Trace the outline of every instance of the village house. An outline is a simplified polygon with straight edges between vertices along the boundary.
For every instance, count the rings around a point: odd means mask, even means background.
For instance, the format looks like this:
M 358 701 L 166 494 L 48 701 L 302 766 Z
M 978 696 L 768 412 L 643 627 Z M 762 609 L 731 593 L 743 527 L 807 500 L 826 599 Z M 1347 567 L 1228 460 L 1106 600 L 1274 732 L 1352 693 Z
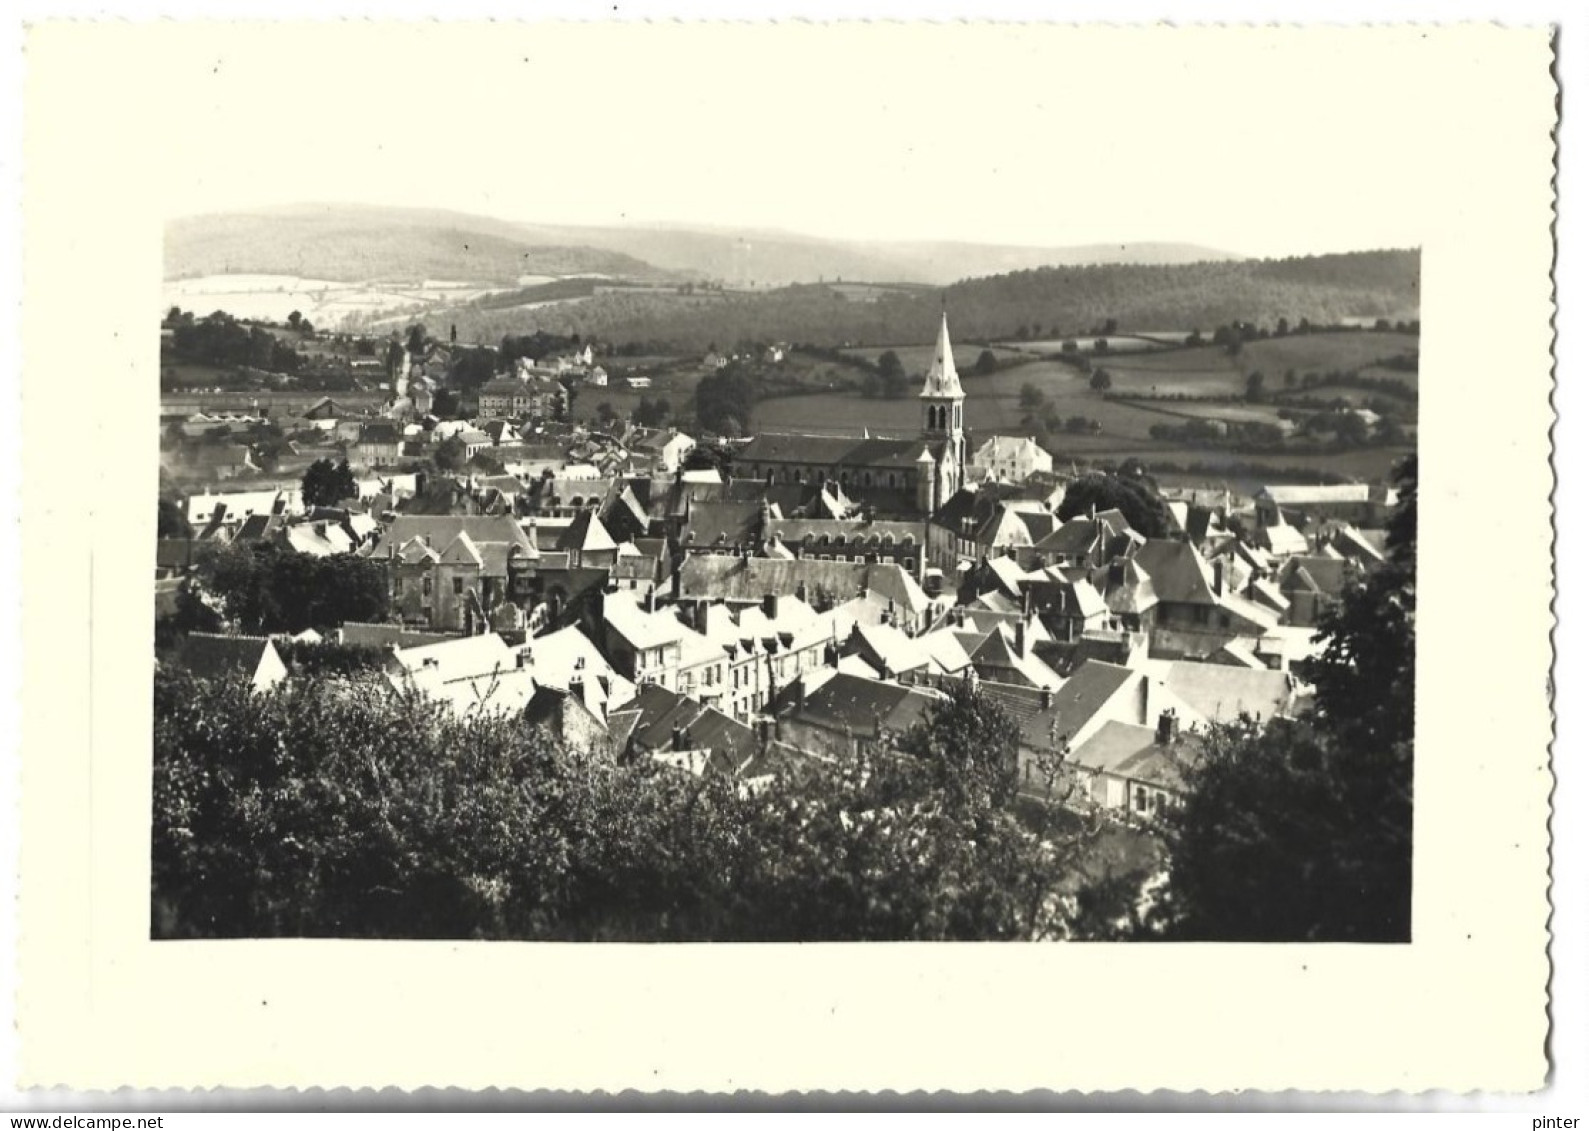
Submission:
M 968 467 L 968 480 L 978 482 L 988 479 L 1012 483 L 1022 483 L 1035 473 L 1051 473 L 1053 469 L 1053 456 L 1029 437 L 994 435 L 982 442 L 972 453 Z
M 485 625 L 489 614 L 504 602 L 517 603 L 516 576 L 538 558 L 540 551 L 511 516 L 399 515 L 379 543 L 358 552 L 387 565 L 393 609 L 405 622 L 426 624 L 435 629 L 468 631 Z
M 818 683 L 805 676 L 791 684 L 774 703 L 774 737 L 779 748 L 821 761 L 834 762 L 892 748 L 902 734 L 919 721 L 944 697 L 932 689 L 876 680 L 838 672 Z
M 1337 521 L 1362 527 L 1379 528 L 1384 526 L 1397 502 L 1397 493 L 1390 488 L 1360 484 L 1320 486 L 1264 486 L 1253 496 L 1257 521 L 1260 526 L 1270 527 L 1285 523 L 1306 531 L 1318 522 Z
M 404 437 L 400 425 L 390 421 L 374 421 L 361 424 L 357 442 L 349 452 L 350 462 L 356 462 L 364 466 L 376 468 L 390 465 L 399 462 Z
M 931 620 L 933 604 L 919 585 L 902 567 L 888 563 L 864 564 L 811 559 L 791 560 L 749 557 L 689 556 L 677 571 L 679 602 L 722 602 L 732 605 L 759 605 L 768 594 L 797 597 L 822 613 L 841 605 L 850 608 L 853 619 L 866 623 L 882 623 L 887 619 L 906 632 L 917 633 Z
M 923 579 L 925 562 L 925 529 L 921 523 L 866 519 L 846 520 L 795 518 L 768 518 L 763 531 L 768 556 L 777 556 L 781 551 L 796 559 L 807 558 L 864 563 L 893 562 L 919 581 Z

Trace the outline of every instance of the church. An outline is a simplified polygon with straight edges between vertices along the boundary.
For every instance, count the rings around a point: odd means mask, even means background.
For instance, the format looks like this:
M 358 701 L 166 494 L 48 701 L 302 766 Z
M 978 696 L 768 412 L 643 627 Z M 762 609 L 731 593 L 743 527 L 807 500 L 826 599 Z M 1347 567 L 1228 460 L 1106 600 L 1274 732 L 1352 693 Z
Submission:
M 837 481 L 851 495 L 871 507 L 877 516 L 924 517 L 932 514 L 958 492 L 965 480 L 967 444 L 964 413 L 965 396 L 956 367 L 945 313 L 941 323 L 933 361 L 926 374 L 920 395 L 921 435 L 913 438 L 846 438 L 787 433 L 763 433 L 756 436 L 736 457 L 736 473 L 772 484 Z

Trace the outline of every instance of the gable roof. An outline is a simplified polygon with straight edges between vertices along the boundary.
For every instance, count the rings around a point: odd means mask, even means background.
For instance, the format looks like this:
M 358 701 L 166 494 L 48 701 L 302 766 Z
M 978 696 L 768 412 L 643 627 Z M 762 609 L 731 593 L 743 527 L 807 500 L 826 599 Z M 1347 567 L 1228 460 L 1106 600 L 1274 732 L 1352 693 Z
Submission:
M 1189 543 L 1160 539 L 1150 539 L 1139 548 L 1132 561 L 1151 578 L 1154 590 L 1160 602 L 1174 602 L 1212 605 L 1218 603 L 1212 588 L 1211 572 L 1206 562 Z
M 1190 707 L 1210 721 L 1231 721 L 1244 711 L 1266 719 L 1289 712 L 1294 702 L 1294 683 L 1288 673 L 1262 668 L 1177 660 L 1173 661 L 1148 661 L 1148 669 L 1159 673 L 1167 689 Z
M 1008 629 L 1001 627 L 990 633 L 970 653 L 970 660 L 982 678 L 1002 683 L 1040 687 L 1057 688 L 1064 682 L 1049 666 L 1035 656 L 1029 643 L 1024 655 L 1017 654 L 1011 642 Z
M 1184 738 L 1172 743 L 1158 743 L 1156 729 L 1112 720 L 1103 724 L 1098 731 L 1071 752 L 1069 759 L 1091 770 L 1146 783 L 1179 789 L 1183 783 L 1177 764 L 1177 755 L 1181 756 L 1189 744 Z
M 992 695 L 1016 718 L 1024 745 L 1046 749 L 1053 741 L 1078 734 L 1121 689 L 1142 676 L 1130 668 L 1090 659 L 1080 665 L 1071 677 L 1051 693 L 1051 705 L 1044 710 L 1040 690 L 1028 688 L 1015 688 L 989 683 L 982 684 L 984 693 Z
M 790 687 L 779 698 L 775 713 L 828 729 L 875 737 L 881 728 L 899 731 L 907 729 L 923 716 L 942 696 L 921 688 L 909 687 L 839 672 L 805 695 L 804 704 L 798 702 L 798 688 Z
M 268 650 L 273 651 L 274 647 L 268 637 L 199 633 L 189 633 L 176 653 L 177 664 L 196 675 L 213 677 L 240 672 L 251 676 L 258 669 Z
M 460 532 L 456 538 L 443 550 L 438 559 L 441 564 L 452 565 L 467 565 L 481 568 L 485 563 L 467 532 Z
M 561 551 L 598 552 L 616 550 L 617 544 L 594 511 L 581 509 L 560 534 L 554 547 Z

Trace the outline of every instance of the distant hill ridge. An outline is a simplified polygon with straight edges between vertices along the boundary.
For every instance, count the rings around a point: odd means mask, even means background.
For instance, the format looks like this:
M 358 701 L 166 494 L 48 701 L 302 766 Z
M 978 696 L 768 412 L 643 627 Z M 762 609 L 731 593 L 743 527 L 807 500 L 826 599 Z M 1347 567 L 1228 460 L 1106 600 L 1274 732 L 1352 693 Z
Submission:
M 1084 335 L 1113 319 L 1123 331 L 1186 332 L 1197 328 L 1209 335 L 1216 326 L 1240 320 L 1272 327 L 1281 318 L 1324 325 L 1355 319 L 1419 319 L 1419 252 L 1390 250 L 1283 259 L 1167 265 L 1112 265 L 1043 268 L 963 281 L 944 288 L 888 293 L 867 302 L 848 301 L 834 286 L 802 285 L 756 294 L 729 295 L 711 304 L 693 304 L 662 294 L 602 294 L 578 302 L 514 310 L 456 307 L 447 316 L 469 340 L 485 341 L 542 330 L 646 347 L 642 352 L 703 351 L 712 343 L 785 340 L 814 346 L 880 346 L 929 341 L 941 302 L 947 305 L 954 335 L 963 342 Z
M 676 225 L 571 226 L 522 223 L 447 211 L 338 204 L 308 204 L 176 219 L 166 226 L 165 274 L 168 280 L 218 274 L 281 274 L 348 282 L 439 278 L 501 285 L 526 274 L 615 276 L 634 280 L 711 279 L 738 285 L 770 286 L 837 280 L 943 285 L 967 278 L 1048 265 L 1225 261 L 1239 258 L 1228 252 L 1178 243 L 1132 243 L 1053 248 L 938 241 L 841 241 L 785 232 Z

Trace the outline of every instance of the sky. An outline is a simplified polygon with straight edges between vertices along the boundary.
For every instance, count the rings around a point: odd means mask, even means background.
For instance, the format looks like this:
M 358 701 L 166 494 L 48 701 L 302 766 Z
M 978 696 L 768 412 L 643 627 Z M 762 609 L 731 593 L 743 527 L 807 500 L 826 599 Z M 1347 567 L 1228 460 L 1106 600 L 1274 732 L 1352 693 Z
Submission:
M 312 200 L 434 207 L 517 220 L 585 224 L 651 221 L 771 228 L 846 239 L 936 239 L 1045 246 L 1173 240 L 1258 256 L 1419 245 L 1431 184 L 1408 137 L 1461 126 L 1427 89 L 1404 82 L 1404 63 L 1426 49 L 1414 29 L 1181 29 L 1149 42 L 1135 29 L 962 25 L 413 24 L 381 28 L 347 22 L 311 27 L 148 25 L 133 32 L 153 60 L 148 87 L 127 93 L 128 111 L 171 122 L 152 142 L 164 208 L 171 217 Z

